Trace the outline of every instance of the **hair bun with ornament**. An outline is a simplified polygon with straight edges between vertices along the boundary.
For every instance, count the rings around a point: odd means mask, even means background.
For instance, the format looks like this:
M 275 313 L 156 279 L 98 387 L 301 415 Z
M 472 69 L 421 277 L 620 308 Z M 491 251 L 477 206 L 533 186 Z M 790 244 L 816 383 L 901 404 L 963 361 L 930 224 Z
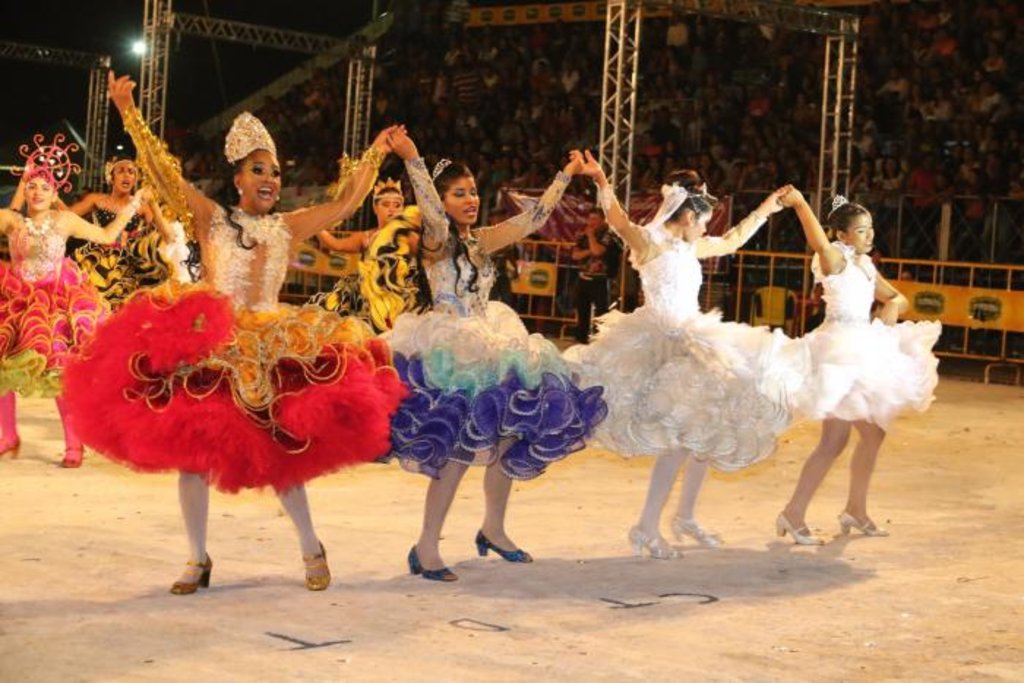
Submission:
M 65 136 L 61 133 L 56 133 L 50 143 L 46 144 L 43 133 L 38 133 L 32 137 L 32 144 L 22 144 L 19 148 L 19 153 L 25 159 L 24 176 L 26 182 L 36 178 L 43 178 L 58 191 L 70 191 L 72 187 L 71 178 L 73 174 L 81 172 L 81 167 L 71 160 L 70 154 L 81 149 L 77 143 L 72 142 L 64 146 Z

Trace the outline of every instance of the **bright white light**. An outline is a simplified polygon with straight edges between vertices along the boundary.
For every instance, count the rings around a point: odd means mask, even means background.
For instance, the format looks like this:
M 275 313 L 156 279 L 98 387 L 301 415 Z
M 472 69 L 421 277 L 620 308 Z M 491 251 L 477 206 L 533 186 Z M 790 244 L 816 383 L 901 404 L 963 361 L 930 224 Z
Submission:
M 132 42 L 131 49 L 132 53 L 136 55 L 141 56 L 145 54 L 146 50 L 146 45 L 144 40 L 137 40 Z
M 122 151 L 124 150 L 124 146 L 120 144 L 116 145 L 116 150 L 118 151 Z

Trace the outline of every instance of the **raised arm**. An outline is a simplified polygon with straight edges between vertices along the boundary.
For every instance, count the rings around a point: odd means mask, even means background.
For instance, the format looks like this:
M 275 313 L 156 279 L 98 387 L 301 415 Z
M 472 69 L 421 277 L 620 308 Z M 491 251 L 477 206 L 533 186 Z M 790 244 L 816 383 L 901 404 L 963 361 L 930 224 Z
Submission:
M 417 205 L 421 212 L 423 231 L 423 243 L 426 250 L 436 252 L 443 248 L 448 238 L 448 219 L 444 210 L 442 201 L 438 194 L 424 162 L 415 144 L 405 131 L 401 130 L 392 137 L 393 150 L 404 162 L 409 179 L 413 189 Z
M 137 162 L 145 178 L 154 188 L 173 213 L 187 225 L 208 226 L 215 207 L 214 203 L 184 179 L 179 160 L 168 152 L 166 144 L 151 131 L 133 101 L 132 92 L 136 84 L 127 76 L 115 77 L 112 70 L 107 77 L 110 96 L 121 116 L 126 130 L 132 139 L 137 152 Z
M 788 185 L 774 191 L 752 212 L 745 217 L 740 223 L 733 227 L 720 237 L 712 238 L 703 237 L 695 242 L 695 251 L 697 258 L 706 258 L 731 254 L 735 252 L 745 244 L 758 230 L 766 222 L 768 217 L 784 208 L 779 198 L 794 189 Z
M 0 208 L 0 235 L 7 235 L 22 219 L 21 214 L 15 210 Z
M 360 208 L 376 181 L 379 168 L 388 153 L 392 151 L 390 137 L 400 127 L 392 126 L 380 132 L 372 144 L 355 164 L 342 164 L 342 176 L 336 184 L 333 193 L 336 198 L 331 201 L 315 206 L 301 209 L 284 214 L 283 218 L 291 230 L 293 244 L 302 242 L 323 230 L 336 226 L 354 214 Z
M 601 166 L 588 150 L 584 150 L 584 164 L 581 172 L 593 179 L 597 187 L 598 197 L 598 204 L 604 212 L 608 224 L 623 240 L 628 248 L 642 261 L 647 252 L 650 244 L 642 228 L 630 221 L 628 215 L 618 202 Z
M 321 247 L 330 251 L 346 253 L 359 253 L 369 245 L 370 237 L 370 231 L 355 232 L 340 238 L 335 236 L 327 230 L 321 230 L 317 236 Z
M 98 202 L 103 195 L 99 193 L 89 193 L 66 209 L 79 216 L 84 216 L 88 215 L 95 210 Z
M 58 213 L 58 221 L 61 227 L 67 235 L 99 244 L 113 244 L 132 218 L 139 210 L 143 200 L 148 195 L 148 190 L 140 190 L 134 195 L 129 203 L 119 211 L 115 219 L 105 227 L 99 227 L 85 220 L 72 212 L 65 210 Z
M 792 189 L 779 199 L 783 206 L 793 208 L 799 219 L 809 246 L 818 255 L 821 269 L 824 275 L 829 275 L 841 272 L 845 266 L 845 258 L 838 248 L 832 245 L 828 237 L 808 203 L 798 189 Z
M 575 174 L 580 172 L 583 166 L 583 157 L 577 150 L 570 153 L 570 159 L 563 170 L 559 172 L 540 198 L 535 206 L 497 225 L 474 230 L 473 234 L 478 239 L 480 248 L 485 253 L 491 254 L 517 242 L 541 228 L 551 215 Z

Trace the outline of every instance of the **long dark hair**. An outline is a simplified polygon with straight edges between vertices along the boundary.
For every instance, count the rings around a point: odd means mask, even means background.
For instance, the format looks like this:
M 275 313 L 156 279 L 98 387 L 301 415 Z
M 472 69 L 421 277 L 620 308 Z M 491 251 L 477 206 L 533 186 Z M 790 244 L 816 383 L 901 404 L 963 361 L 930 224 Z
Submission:
M 217 198 L 219 203 L 225 208 L 226 220 L 229 226 L 236 231 L 236 243 L 241 249 L 252 250 L 258 245 L 255 241 L 248 242 L 245 237 L 244 228 L 234 220 L 230 207 L 238 204 L 239 197 L 234 184 L 234 177 L 241 172 L 244 158 L 228 166 L 229 171 L 226 175 L 226 180 Z
M 698 217 L 711 214 L 717 204 L 717 200 L 708 194 L 706 188 L 706 182 L 698 171 L 691 169 L 682 169 L 671 172 L 667 177 L 665 183 L 671 185 L 676 185 L 687 190 L 689 196 L 668 220 L 669 222 L 679 220 L 684 210 L 689 210 L 695 213 Z
M 466 288 L 468 292 L 476 293 L 479 289 L 478 282 L 479 272 L 469 255 L 468 248 L 460 237 L 457 223 L 452 217 L 448 215 L 448 224 L 449 228 L 448 243 L 451 248 L 451 257 L 456 273 L 456 288 L 461 277 L 462 269 L 459 262 L 459 257 L 464 256 L 470 270 L 470 278 Z M 442 199 L 452 183 L 461 178 L 470 178 L 474 177 L 467 166 L 460 162 L 454 162 L 445 167 L 433 180 L 437 193 Z M 429 285 L 424 277 L 419 286 L 425 287 L 429 293 Z M 429 298 L 433 298 L 431 293 Z

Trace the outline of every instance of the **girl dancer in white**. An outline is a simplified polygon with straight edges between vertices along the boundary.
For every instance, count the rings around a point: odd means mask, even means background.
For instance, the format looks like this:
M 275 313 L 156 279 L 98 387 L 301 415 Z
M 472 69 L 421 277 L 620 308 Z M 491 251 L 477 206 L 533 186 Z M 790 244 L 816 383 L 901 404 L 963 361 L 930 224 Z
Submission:
M 663 559 L 679 555 L 660 534 L 659 521 L 682 463 L 688 462 L 681 503 L 671 525 L 677 539 L 687 534 L 706 546 L 719 543 L 694 520 L 694 506 L 710 464 L 727 471 L 740 469 L 773 453 L 777 435 L 790 424 L 790 397 L 799 388 L 808 358 L 800 346 L 777 331 L 720 321 L 720 312 L 700 313 L 697 296 L 703 279 L 699 259 L 735 253 L 770 216 L 783 208 L 778 199 L 791 188 L 777 189 L 752 213 L 720 238 L 705 236 L 714 202 L 696 171 L 674 172 L 662 189 L 663 201 L 653 221 L 644 227 L 633 224 L 616 200 L 600 165 L 587 153 L 583 173 L 594 178 L 610 226 L 625 240 L 644 287 L 645 305 L 630 314 L 612 312 L 601 319 L 597 339 L 588 346 L 574 346 L 565 353 L 577 365 L 585 383 L 604 385 L 610 416 L 596 430 L 599 443 L 625 456 L 657 455 L 644 509 L 628 536 L 635 553 Z
M 812 273 L 825 290 L 826 314 L 823 325 L 805 336 L 813 361 L 812 382 L 806 393 L 808 417 L 823 420 L 821 440 L 804 465 L 794 494 L 776 521 L 779 536 L 789 533 L 797 544 L 820 544 L 824 541 L 811 535 L 804 518 L 811 498 L 846 445 L 853 427 L 861 436 L 854 451 L 847 505 L 839 517 L 840 530 L 846 535 L 852 527 L 869 536 L 888 536 L 888 532 L 876 526 L 867 514 L 867 493 L 879 450 L 890 422 L 900 410 L 910 407 L 923 412 L 931 402 L 938 379 L 938 361 L 931 351 L 942 329 L 938 322 L 897 322 L 899 314 L 907 310 L 908 301 L 877 271 L 868 255 L 872 248 L 874 235 L 871 215 L 864 207 L 837 196 L 826 223 L 836 232 L 836 241 L 830 241 L 802 195 L 795 190 L 782 197 L 784 205 L 794 207 L 813 252 Z M 870 320 L 871 307 L 875 299 L 883 304 L 874 321 Z

